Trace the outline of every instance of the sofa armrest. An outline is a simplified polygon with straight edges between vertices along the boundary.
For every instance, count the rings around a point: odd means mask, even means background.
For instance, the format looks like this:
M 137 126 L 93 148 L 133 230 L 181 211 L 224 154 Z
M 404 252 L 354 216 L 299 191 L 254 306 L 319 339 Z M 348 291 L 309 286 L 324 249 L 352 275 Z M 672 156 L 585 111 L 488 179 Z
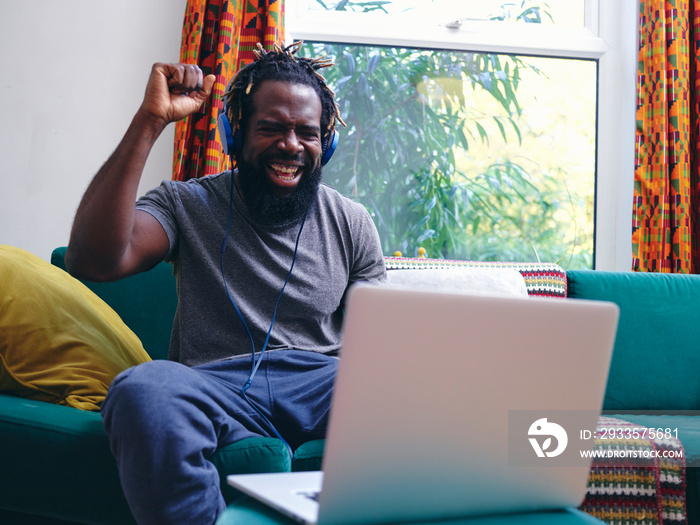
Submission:
M 603 410 L 626 412 L 634 410 L 660 411 L 700 409 L 700 382 L 697 377 L 700 366 L 700 324 L 696 321 L 700 308 L 700 276 L 692 275 L 582 270 L 567 271 L 569 298 L 612 301 L 620 307 L 620 315 Z

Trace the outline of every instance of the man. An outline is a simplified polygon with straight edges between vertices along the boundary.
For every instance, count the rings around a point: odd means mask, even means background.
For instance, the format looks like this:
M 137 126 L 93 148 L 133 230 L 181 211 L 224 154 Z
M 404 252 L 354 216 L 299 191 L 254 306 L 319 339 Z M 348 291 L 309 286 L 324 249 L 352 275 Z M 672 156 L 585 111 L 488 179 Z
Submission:
M 257 60 L 237 73 L 227 94 L 227 119 L 235 139 L 231 148 L 239 170 L 184 182 L 167 181 L 134 204 L 141 174 L 152 145 L 167 124 L 195 112 L 210 94 L 215 77 L 204 77 L 197 66 L 154 64 L 144 99 L 120 145 L 92 181 L 78 209 L 65 261 L 73 274 L 91 280 L 117 279 L 149 268 L 164 259 L 172 263 L 177 281 L 179 302 L 173 328 L 169 360 L 146 363 L 123 372 L 113 381 L 101 411 L 130 509 L 139 523 L 213 523 L 225 506 L 215 468 L 207 459 L 218 447 L 252 436 L 280 436 L 293 448 L 306 441 L 324 436 L 341 338 L 342 306 L 347 288 L 356 281 L 383 281 L 386 272 L 376 229 L 364 208 L 320 183 L 322 156 L 327 153 L 338 113 L 333 94 L 317 71 L 328 62 L 294 57 L 299 45 L 267 52 L 258 47 Z

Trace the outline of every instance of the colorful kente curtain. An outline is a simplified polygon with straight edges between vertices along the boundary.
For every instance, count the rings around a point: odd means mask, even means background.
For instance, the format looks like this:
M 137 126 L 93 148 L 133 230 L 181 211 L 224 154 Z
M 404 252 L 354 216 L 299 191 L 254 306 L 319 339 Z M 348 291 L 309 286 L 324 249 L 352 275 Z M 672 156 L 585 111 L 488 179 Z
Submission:
M 696 273 L 700 270 L 698 220 L 700 202 L 698 198 L 698 105 L 700 84 L 698 78 L 698 39 L 700 35 L 700 0 L 641 0 L 638 69 L 637 123 L 633 231 L 633 270 L 655 272 Z
M 229 161 L 224 155 L 219 141 L 216 124 L 218 113 L 222 106 L 222 96 L 231 78 L 236 71 L 253 60 L 253 50 L 258 42 L 263 43 L 266 49 L 271 49 L 275 43 L 282 45 L 284 38 L 284 0 L 188 0 L 184 20 L 180 59 L 182 63 L 197 63 L 205 75 L 216 74 L 216 79 L 212 97 L 194 114 L 176 123 L 173 165 L 173 180 L 186 180 L 216 173 L 229 169 Z

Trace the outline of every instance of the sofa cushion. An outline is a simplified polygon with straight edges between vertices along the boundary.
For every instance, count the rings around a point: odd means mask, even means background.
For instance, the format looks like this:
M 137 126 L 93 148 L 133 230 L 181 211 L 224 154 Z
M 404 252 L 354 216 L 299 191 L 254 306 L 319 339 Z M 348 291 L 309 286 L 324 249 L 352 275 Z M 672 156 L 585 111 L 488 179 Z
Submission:
M 126 524 L 135 523 L 130 513 L 120 485 L 116 463 L 110 451 L 108 439 L 99 413 L 81 410 L 12 396 L 0 395 L 0 448 L 3 452 L 0 480 L 0 508 L 52 517 L 81 523 Z
M 700 323 L 696 320 L 700 307 L 700 275 L 694 275 L 572 270 L 567 272 L 569 298 L 615 301 L 620 308 L 620 317 L 604 402 L 604 409 L 616 411 L 647 410 L 663 411 L 700 409 L 700 382 L 697 377 L 700 366 Z
M 0 391 L 28 398 L 90 410 L 98 410 L 114 377 L 123 370 L 137 364 L 150 360 L 138 338 L 109 306 L 77 280 L 58 268 L 30 253 L 10 246 L 0 246 Z
M 225 500 L 228 504 L 242 494 L 226 482 L 226 475 L 233 474 L 266 473 L 271 472 L 290 472 L 292 467 L 292 461 L 286 444 L 281 439 L 266 437 L 252 437 L 218 448 L 211 459 L 220 474 L 220 487 Z
M 293 458 L 292 470 L 296 472 L 303 471 L 312 471 L 321 470 L 324 451 L 325 449 L 325 439 L 320 439 L 318 440 L 314 440 L 304 443 L 295 450 Z
M 139 338 L 152 359 L 166 359 L 168 355 L 170 336 L 177 306 L 176 281 L 170 263 L 161 262 L 149 270 L 114 282 L 96 282 L 82 281 L 85 285 L 107 303 L 114 310 Z M 65 271 L 65 247 L 59 247 L 52 252 L 51 263 Z

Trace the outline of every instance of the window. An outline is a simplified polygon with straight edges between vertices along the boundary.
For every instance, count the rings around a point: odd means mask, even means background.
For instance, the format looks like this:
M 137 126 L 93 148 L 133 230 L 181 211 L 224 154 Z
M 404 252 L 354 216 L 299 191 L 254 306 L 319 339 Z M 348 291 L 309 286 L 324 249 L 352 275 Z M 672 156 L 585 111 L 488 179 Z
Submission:
M 325 74 L 336 91 L 349 127 L 341 132 L 342 145 L 325 171 L 325 180 L 364 204 L 375 220 L 387 255 L 398 250 L 411 257 L 423 245 L 430 256 L 487 260 L 538 260 L 558 262 L 566 268 L 629 269 L 634 131 L 634 70 L 623 59 L 636 63 L 619 42 L 609 42 L 597 35 L 605 28 L 621 42 L 625 35 L 617 26 L 626 8 L 636 20 L 634 2 L 626 0 L 600 14 L 597 1 L 548 2 L 548 9 L 532 1 L 500 6 L 492 1 L 482 13 L 464 11 L 471 3 L 438 0 L 325 2 L 325 8 L 356 5 L 355 12 L 326 10 L 319 0 L 288 0 L 288 33 L 292 39 L 305 39 L 307 53 L 332 55 L 338 65 Z M 634 51 L 634 27 L 631 23 L 626 45 Z M 632 97 L 621 95 L 631 88 Z M 603 86 L 613 86 L 604 95 Z
M 577 27 L 585 27 L 585 2 L 581 0 L 547 0 L 546 11 L 539 10 L 540 5 L 533 2 L 507 2 L 503 0 L 481 0 L 477 3 L 461 0 L 389 0 L 351 2 L 335 1 L 301 0 L 297 3 L 306 11 L 316 12 L 340 10 L 371 15 L 406 16 L 414 19 L 421 18 L 436 18 L 444 22 L 449 19 L 449 14 L 455 14 L 466 20 L 496 20 L 509 23 L 519 19 L 534 23 L 538 23 Z M 459 21 L 459 17 L 449 21 Z

